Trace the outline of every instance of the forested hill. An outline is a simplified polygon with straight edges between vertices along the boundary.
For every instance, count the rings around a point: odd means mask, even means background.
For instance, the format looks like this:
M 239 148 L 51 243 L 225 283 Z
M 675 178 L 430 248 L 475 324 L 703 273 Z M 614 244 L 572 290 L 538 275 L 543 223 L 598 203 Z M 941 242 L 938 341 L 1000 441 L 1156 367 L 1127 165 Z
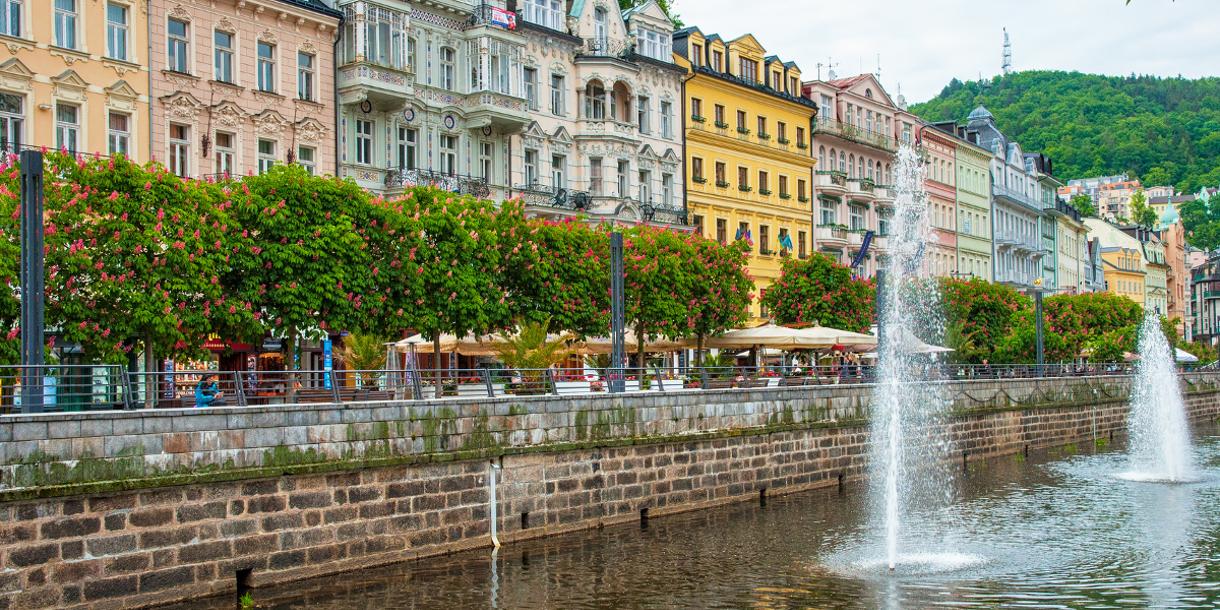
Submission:
M 912 111 L 929 121 L 954 120 L 963 123 L 971 110 L 982 104 L 996 116 L 1000 130 L 1020 143 L 1025 150 L 1046 152 L 1053 158 L 1056 176 L 1061 180 L 1126 172 L 1141 179 L 1145 185 L 1173 184 L 1188 193 L 1197 192 L 1201 186 L 1220 186 L 1220 78 L 1195 79 L 1149 77 L 1115 77 L 1056 71 L 1028 71 L 984 81 L 963 83 L 955 78 L 934 100 L 912 106 Z

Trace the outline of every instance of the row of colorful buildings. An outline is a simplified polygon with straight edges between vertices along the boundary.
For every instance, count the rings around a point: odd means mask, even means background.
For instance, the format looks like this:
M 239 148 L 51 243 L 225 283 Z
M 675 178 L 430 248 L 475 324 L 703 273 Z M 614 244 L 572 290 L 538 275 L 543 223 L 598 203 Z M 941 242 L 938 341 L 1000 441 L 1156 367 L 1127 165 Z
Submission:
M 1052 160 L 1009 139 L 984 107 L 957 122 L 931 124 L 914 115 L 871 74 L 813 79 L 749 34 L 730 39 L 692 27 L 678 30 L 654 0 L 624 11 L 611 0 L 3 0 L 0 33 L 8 58 L 0 63 L 0 142 L 7 150 L 40 146 L 158 161 L 185 178 L 250 174 L 283 162 L 349 178 L 388 197 L 422 183 L 496 199 L 523 198 L 531 215 L 669 226 L 725 242 L 745 239 L 751 246 L 750 269 L 763 291 L 778 277 L 784 259 L 826 253 L 870 277 L 886 256 L 894 202 L 895 154 L 904 143 L 920 149 L 934 234 L 926 259 L 931 273 L 982 279 L 1069 293 L 1109 289 L 1152 303 L 1148 285 L 1167 286 L 1160 278 L 1130 285 L 1118 276 L 1132 250 L 1143 253 L 1144 235 L 1118 230 L 1136 241 L 1097 241 L 1102 231 L 1058 199 Z M 1168 295 L 1154 303 L 1172 310 Z

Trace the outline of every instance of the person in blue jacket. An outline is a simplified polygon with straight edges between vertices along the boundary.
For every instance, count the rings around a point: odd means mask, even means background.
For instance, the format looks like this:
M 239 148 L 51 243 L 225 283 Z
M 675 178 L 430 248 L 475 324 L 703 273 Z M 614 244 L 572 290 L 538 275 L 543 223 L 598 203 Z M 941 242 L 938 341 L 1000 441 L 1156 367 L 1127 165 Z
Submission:
M 216 375 L 204 375 L 198 383 L 195 389 L 195 398 L 196 402 L 195 406 L 199 408 L 211 406 L 220 406 L 224 404 L 222 398 L 223 394 L 219 389 Z

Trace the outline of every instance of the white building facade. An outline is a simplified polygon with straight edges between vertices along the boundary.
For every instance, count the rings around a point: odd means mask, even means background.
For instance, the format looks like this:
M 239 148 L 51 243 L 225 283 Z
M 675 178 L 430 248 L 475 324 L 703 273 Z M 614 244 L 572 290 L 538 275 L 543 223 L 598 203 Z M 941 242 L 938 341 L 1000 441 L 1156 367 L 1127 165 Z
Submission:
M 524 198 L 529 214 L 553 217 L 580 215 L 595 220 L 675 226 L 687 226 L 684 191 L 682 107 L 684 70 L 672 63 L 672 22 L 654 0 L 623 12 L 613 0 L 517 0 L 509 3 L 518 18 L 518 34 L 524 42 L 522 69 L 525 103 L 530 119 L 521 131 L 510 136 L 512 196 Z
M 374 192 L 392 195 L 407 187 L 428 183 L 448 190 L 499 199 L 509 196 L 511 137 L 529 125 L 524 78 L 525 39 L 514 30 L 516 18 L 503 1 L 441 0 L 410 2 L 399 0 L 349 0 L 336 3 L 344 16 L 338 55 L 339 139 L 340 173 Z

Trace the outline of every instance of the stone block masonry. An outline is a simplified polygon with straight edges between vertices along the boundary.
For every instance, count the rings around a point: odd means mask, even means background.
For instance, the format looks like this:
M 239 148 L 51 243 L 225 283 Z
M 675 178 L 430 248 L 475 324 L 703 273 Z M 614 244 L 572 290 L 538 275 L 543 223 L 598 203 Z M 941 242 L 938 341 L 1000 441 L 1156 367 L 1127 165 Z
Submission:
M 0 425 L 14 427 L 12 444 L 33 443 L 42 459 L 12 462 L 0 502 L 0 608 L 136 608 L 212 595 L 234 595 L 239 575 L 254 587 L 490 545 L 488 477 L 491 463 L 498 464 L 498 535 L 503 542 L 628 521 L 715 505 L 804 490 L 862 477 L 866 464 L 868 387 L 845 387 L 691 392 L 595 398 L 540 398 L 480 403 L 449 402 L 332 407 L 103 414 L 112 427 L 101 443 L 51 437 L 61 421 L 95 421 L 79 414 L 3 418 Z M 954 414 L 941 430 L 973 458 L 1111 436 L 1125 425 L 1126 379 L 1082 379 L 952 384 Z M 1220 418 L 1220 389 L 1211 377 L 1192 377 L 1186 400 L 1196 420 Z M 451 418 L 423 418 L 424 409 L 451 409 Z M 194 416 L 225 426 L 206 430 Z M 159 456 L 189 453 L 190 463 Z M 289 447 L 302 434 L 308 449 Z M 415 420 L 393 420 L 415 408 Z

